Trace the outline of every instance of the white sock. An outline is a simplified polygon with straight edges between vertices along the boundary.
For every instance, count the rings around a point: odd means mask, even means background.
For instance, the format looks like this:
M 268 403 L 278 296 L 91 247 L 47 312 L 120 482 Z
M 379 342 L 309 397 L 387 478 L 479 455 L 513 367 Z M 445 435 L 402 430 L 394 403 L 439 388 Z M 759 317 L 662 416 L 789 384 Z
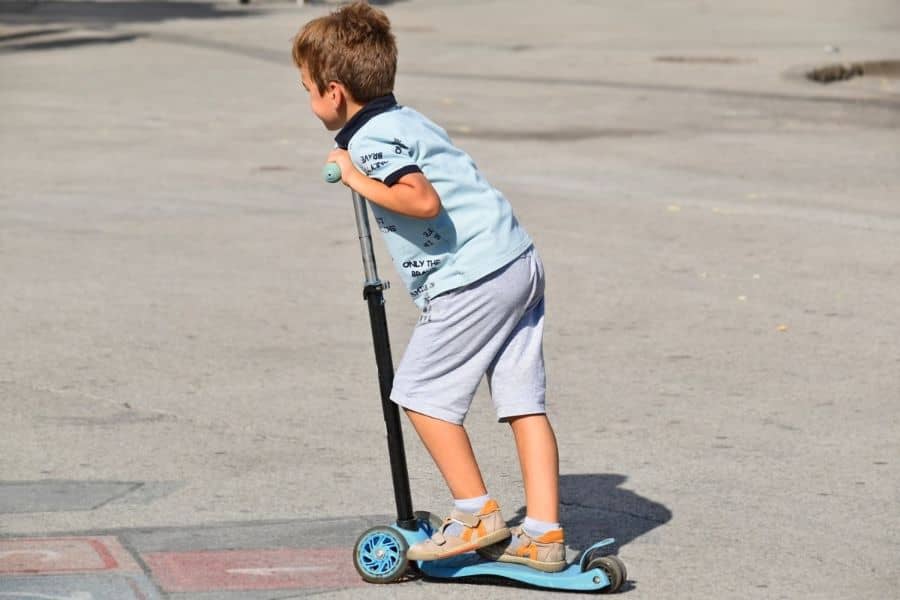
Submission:
M 547 522 L 534 519 L 526 516 L 522 526 L 525 531 L 532 537 L 539 537 L 555 529 L 560 529 L 560 524 L 557 522 Z
M 485 494 L 485 495 L 473 498 L 465 499 L 454 499 L 455 508 L 462 512 L 474 514 L 478 511 L 490 500 L 490 494 Z

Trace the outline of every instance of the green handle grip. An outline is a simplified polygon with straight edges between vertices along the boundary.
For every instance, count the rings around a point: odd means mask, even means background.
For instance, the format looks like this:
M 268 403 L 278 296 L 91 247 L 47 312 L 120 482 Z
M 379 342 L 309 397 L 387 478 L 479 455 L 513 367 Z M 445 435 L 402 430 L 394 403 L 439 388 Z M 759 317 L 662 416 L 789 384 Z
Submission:
M 338 164 L 333 162 L 329 162 L 324 166 L 322 174 L 326 182 L 331 183 L 335 183 L 341 180 L 341 170 Z

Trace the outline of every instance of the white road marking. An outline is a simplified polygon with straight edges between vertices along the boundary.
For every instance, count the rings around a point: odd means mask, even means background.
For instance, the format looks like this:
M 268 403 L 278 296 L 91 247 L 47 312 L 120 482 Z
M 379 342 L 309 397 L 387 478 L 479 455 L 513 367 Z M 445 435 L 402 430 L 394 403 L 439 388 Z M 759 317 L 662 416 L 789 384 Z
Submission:
M 93 600 L 93 596 L 90 592 L 82 591 L 77 591 L 68 596 L 59 596 L 17 591 L 18 592 L 0 592 L 0 596 L 5 596 L 14 597 L 19 599 L 54 600 Z
M 41 562 L 46 562 L 55 560 L 60 557 L 60 553 L 49 550 L 9 550 L 5 551 L 0 551 L 0 560 L 10 556 L 19 555 L 41 555 Z
M 241 574 L 261 576 L 269 576 L 284 573 L 315 572 L 328 570 L 328 567 L 314 566 L 299 567 L 282 567 L 260 568 L 248 568 L 226 569 L 226 573 L 233 574 Z

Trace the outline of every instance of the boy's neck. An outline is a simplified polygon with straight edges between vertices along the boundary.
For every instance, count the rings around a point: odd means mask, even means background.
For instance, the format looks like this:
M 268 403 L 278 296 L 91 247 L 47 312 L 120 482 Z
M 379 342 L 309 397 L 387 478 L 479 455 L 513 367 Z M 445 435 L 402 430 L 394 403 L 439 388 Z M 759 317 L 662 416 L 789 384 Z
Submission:
M 342 125 L 335 138 L 339 147 L 346 149 L 352 137 L 358 129 L 374 116 L 396 105 L 396 100 L 392 93 L 375 98 L 365 103 L 360 103 L 346 99 L 342 107 Z
M 364 104 L 359 103 L 347 97 L 346 102 L 346 110 L 344 122 L 344 125 L 352 119 L 364 106 Z

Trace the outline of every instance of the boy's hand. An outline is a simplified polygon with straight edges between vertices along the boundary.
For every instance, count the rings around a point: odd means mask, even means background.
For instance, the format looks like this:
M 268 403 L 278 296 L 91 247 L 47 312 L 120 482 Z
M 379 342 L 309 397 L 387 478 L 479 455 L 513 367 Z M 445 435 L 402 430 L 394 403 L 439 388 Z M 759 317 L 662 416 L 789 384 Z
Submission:
M 342 149 L 334 149 L 329 154 L 326 162 L 332 162 L 337 163 L 340 168 L 341 174 L 341 180 L 343 184 L 352 187 L 351 180 L 363 175 L 356 167 L 353 163 L 348 152 Z
M 355 167 L 347 150 L 335 149 L 329 153 L 327 161 L 335 163 L 340 167 L 342 183 L 372 202 L 394 212 L 407 216 L 420 219 L 433 219 L 441 212 L 441 202 L 439 195 L 425 176 L 421 172 L 407 173 L 391 186 L 387 186 L 380 180 L 371 178 Z

